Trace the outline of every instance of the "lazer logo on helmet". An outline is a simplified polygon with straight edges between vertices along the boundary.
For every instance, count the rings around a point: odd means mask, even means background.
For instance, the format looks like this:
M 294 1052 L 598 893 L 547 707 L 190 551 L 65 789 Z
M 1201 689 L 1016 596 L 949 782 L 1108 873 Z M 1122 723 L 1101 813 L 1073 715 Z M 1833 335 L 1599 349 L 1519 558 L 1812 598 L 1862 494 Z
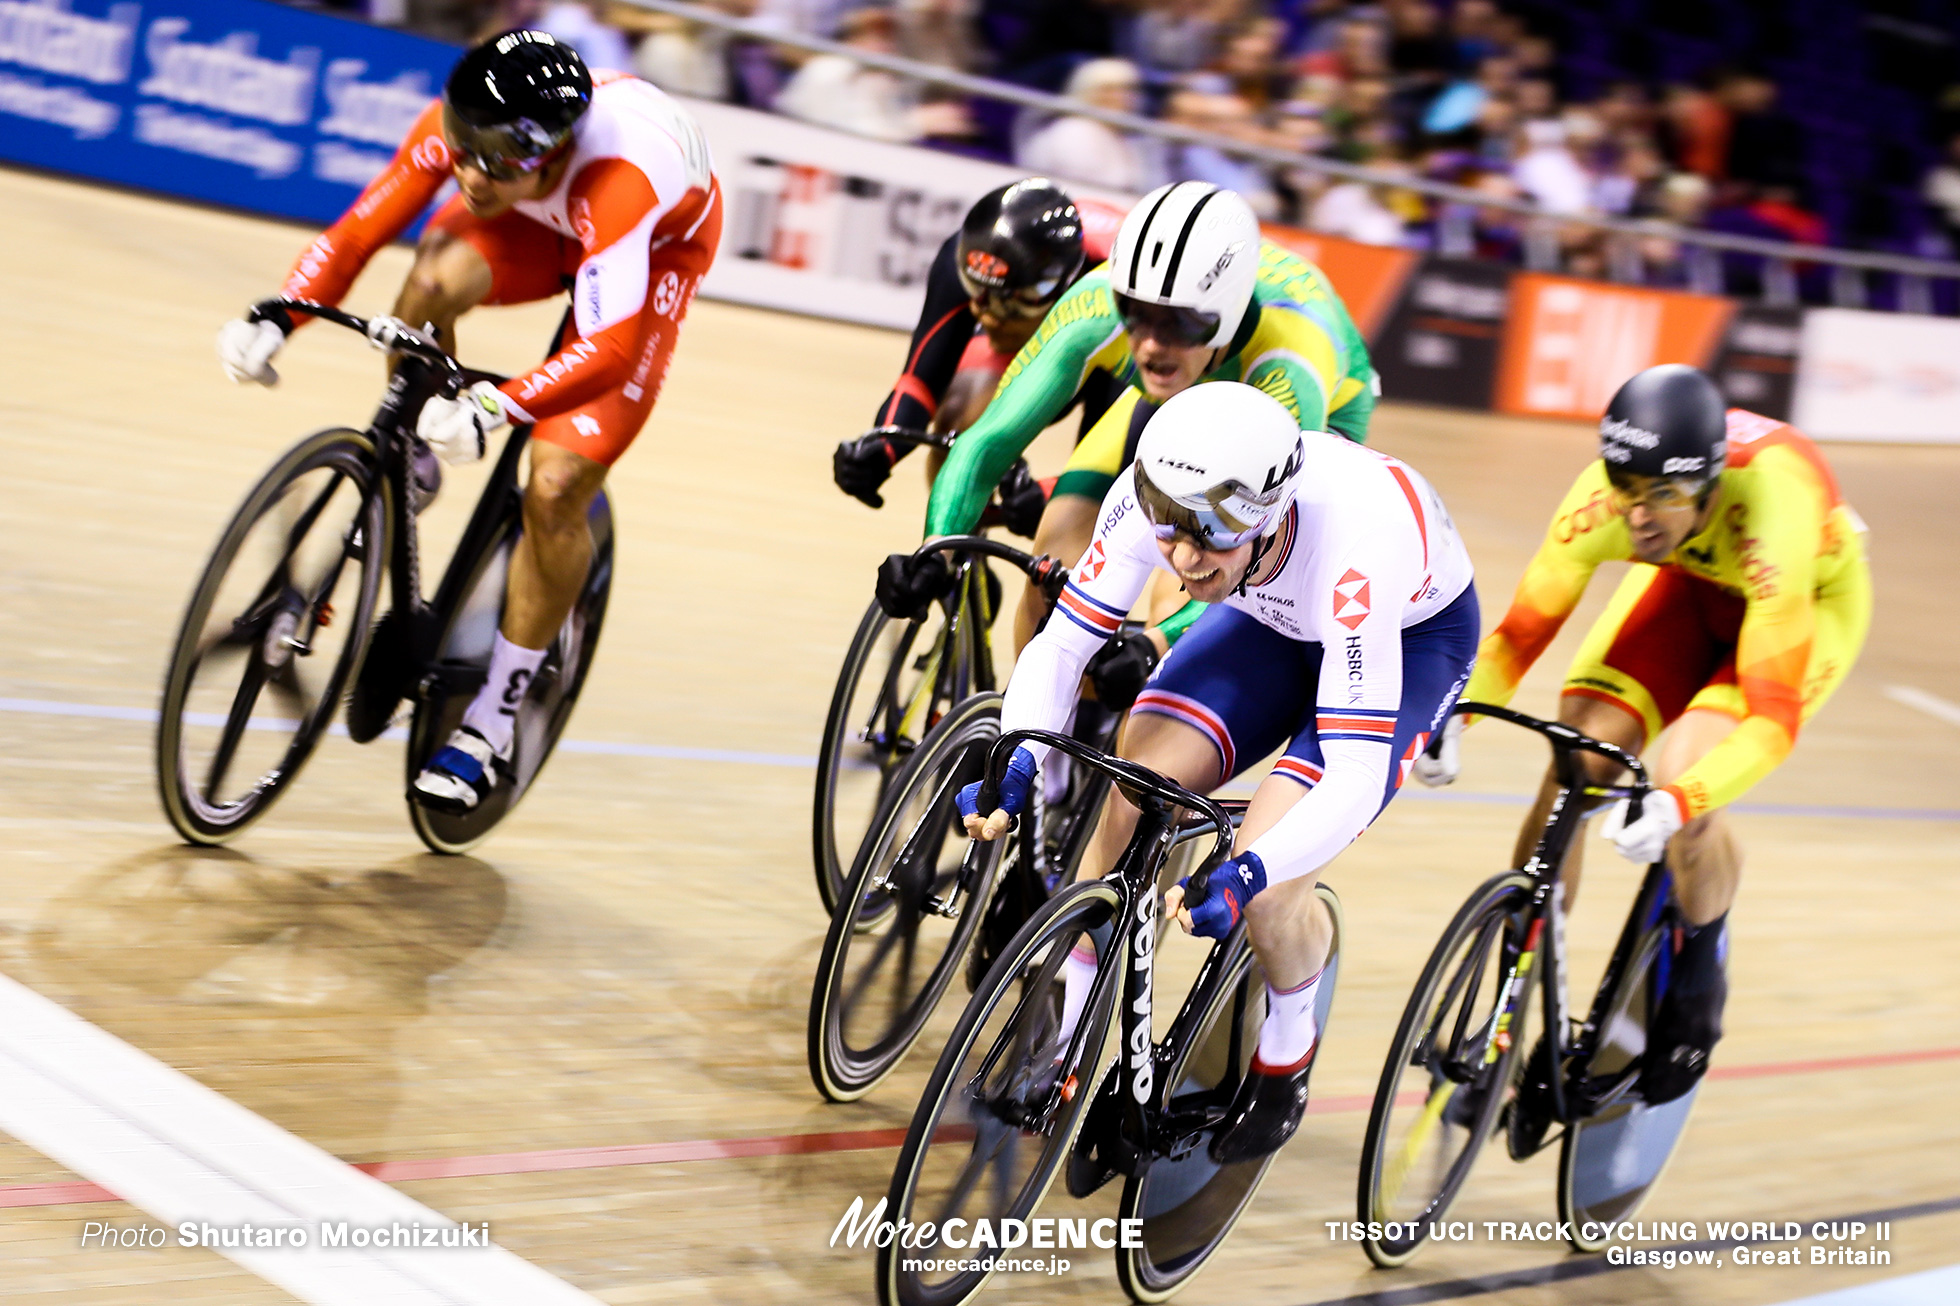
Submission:
M 1608 419 L 1601 422 L 1600 431 L 1602 439 L 1649 450 L 1658 448 L 1662 438 L 1656 433 L 1634 425 L 1622 419 Z
M 1664 476 L 1679 473 L 1701 473 L 1706 465 L 1706 460 L 1698 456 L 1691 457 L 1670 457 L 1664 461 L 1661 474 Z
M 1268 494 L 1289 482 L 1303 466 L 1304 450 L 1302 444 L 1296 443 L 1294 450 L 1283 466 L 1269 467 L 1261 493 Z

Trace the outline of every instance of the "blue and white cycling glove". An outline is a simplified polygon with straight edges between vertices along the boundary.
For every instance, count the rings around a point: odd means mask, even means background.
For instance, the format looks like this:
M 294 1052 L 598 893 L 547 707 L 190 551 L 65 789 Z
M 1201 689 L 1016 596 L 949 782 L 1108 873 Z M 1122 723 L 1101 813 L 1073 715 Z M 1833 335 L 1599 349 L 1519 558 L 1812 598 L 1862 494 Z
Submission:
M 1011 756 L 1000 786 L 999 807 L 1011 817 L 1018 817 L 1026 811 L 1030 794 L 1037 772 L 1036 760 L 1025 746 L 1017 746 Z M 979 815 L 984 818 L 992 813 L 978 813 L 979 795 L 982 782 L 977 781 L 964 786 L 956 796 L 958 810 L 962 817 Z
M 1193 934 L 1220 940 L 1225 939 L 1239 922 L 1250 899 L 1267 887 L 1266 871 L 1259 855 L 1248 851 L 1225 862 L 1210 872 L 1203 901 L 1191 901 L 1188 876 L 1180 880 L 1179 885 L 1187 894 L 1184 908 L 1191 916 Z

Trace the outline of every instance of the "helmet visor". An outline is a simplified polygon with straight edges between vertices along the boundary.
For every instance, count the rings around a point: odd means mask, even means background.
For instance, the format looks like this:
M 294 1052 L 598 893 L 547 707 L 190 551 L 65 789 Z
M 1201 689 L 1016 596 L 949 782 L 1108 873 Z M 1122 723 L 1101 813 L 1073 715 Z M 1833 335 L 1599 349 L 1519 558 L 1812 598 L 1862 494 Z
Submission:
M 443 117 L 445 139 L 456 162 L 470 166 L 495 180 L 506 181 L 534 172 L 546 164 L 569 136 L 568 132 L 554 135 L 527 118 L 504 124 L 472 126 L 445 103 Z
M 987 251 L 975 249 L 965 251 L 957 270 L 962 287 L 969 300 L 997 317 L 1008 318 L 1038 317 L 1046 312 L 1070 282 L 1069 269 L 1050 268 L 1030 283 L 1016 287 L 1008 286 L 1011 270 L 1005 261 Z
M 1156 304 L 1136 299 L 1118 292 L 1112 292 L 1118 314 L 1126 331 L 1132 336 L 1151 336 L 1166 344 L 1188 348 L 1206 344 L 1215 336 L 1220 320 L 1219 314 L 1182 307 Z
M 1226 481 L 1203 491 L 1204 507 L 1196 507 L 1163 491 L 1151 481 L 1141 462 L 1132 463 L 1139 506 L 1156 539 L 1168 541 L 1182 535 L 1204 550 L 1215 552 L 1229 551 L 1260 537 L 1284 496 L 1283 488 L 1259 495 L 1236 480 Z
M 1608 475 L 1610 494 L 1613 503 L 1623 514 L 1639 506 L 1651 512 L 1667 512 L 1700 507 L 1711 485 L 1709 479 L 1690 477 L 1648 477 L 1609 468 Z

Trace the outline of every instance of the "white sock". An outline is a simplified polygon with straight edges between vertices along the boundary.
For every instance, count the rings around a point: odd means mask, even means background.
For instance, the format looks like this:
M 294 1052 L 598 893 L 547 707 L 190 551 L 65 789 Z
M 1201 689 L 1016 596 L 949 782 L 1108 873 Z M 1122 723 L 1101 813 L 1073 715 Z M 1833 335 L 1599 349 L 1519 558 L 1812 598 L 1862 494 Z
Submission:
M 547 651 L 527 649 L 511 643 L 499 632 L 495 635 L 489 670 L 485 683 L 465 712 L 462 723 L 482 735 L 499 755 L 509 753 L 515 725 L 515 712 Z
M 1098 967 L 1093 943 L 1087 938 L 1080 940 L 1065 960 L 1063 968 L 1064 992 L 1062 1023 L 1059 1033 L 1056 1060 L 1060 1060 L 1075 1031 L 1090 995 Z
M 1317 1034 L 1314 1012 L 1315 1001 L 1322 972 L 1318 972 L 1299 987 L 1283 991 L 1267 986 L 1268 1011 L 1262 1024 L 1255 1060 L 1256 1067 L 1272 1073 L 1285 1073 L 1301 1069 L 1313 1051 Z

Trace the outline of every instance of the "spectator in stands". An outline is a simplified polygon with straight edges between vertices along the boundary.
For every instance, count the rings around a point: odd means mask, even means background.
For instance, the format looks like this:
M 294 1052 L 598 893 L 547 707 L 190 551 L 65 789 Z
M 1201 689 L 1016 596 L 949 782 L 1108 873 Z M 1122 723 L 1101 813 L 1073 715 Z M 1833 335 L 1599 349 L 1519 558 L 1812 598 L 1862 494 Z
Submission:
M 1960 257 L 1960 132 L 1948 138 L 1944 158 L 1927 173 L 1922 184 L 1922 191 L 1938 226 L 1948 241 L 1951 257 Z
M 976 122 L 969 103 L 964 96 L 949 89 L 928 87 L 922 92 L 919 104 L 913 112 L 913 125 L 917 133 L 916 143 L 921 146 L 945 152 L 997 161 L 1001 157 L 988 143 Z
M 1405 238 L 1404 217 L 1398 213 L 1387 187 L 1356 181 L 1337 180 L 1330 184 L 1313 204 L 1306 224 L 1313 230 L 1367 244 L 1384 245 L 1402 245 Z M 1369 165 L 1386 170 L 1406 170 L 1406 165 L 1386 156 L 1368 159 Z
M 1171 166 L 1172 180 L 1202 180 L 1240 193 L 1262 219 L 1277 218 L 1280 204 L 1262 165 L 1209 144 L 1186 143 L 1173 150 Z M 1264 132 L 1245 100 L 1227 89 L 1215 78 L 1203 75 L 1173 93 L 1167 118 L 1174 123 L 1211 134 L 1232 137 L 1253 144 L 1265 144 Z
M 1523 192 L 1545 212 L 1562 216 L 1578 216 L 1591 210 L 1592 180 L 1568 147 L 1565 125 L 1557 120 L 1542 119 L 1526 122 L 1523 129 L 1525 148 L 1513 167 L 1513 176 Z
M 979 19 L 982 30 L 998 55 L 996 74 L 1006 80 L 1050 91 L 1059 91 L 1075 66 L 1086 58 L 1117 54 L 1119 19 L 1127 20 L 1121 0 L 981 0 Z
M 904 82 L 892 73 L 866 66 L 840 54 L 819 54 L 806 59 L 776 99 L 776 110 L 813 123 L 887 141 L 909 141 L 917 137 Z M 839 36 L 842 44 L 854 49 L 883 54 L 896 53 L 896 23 L 889 10 L 868 7 L 855 10 L 844 16 Z
M 1487 59 L 1500 53 L 1503 47 L 1497 38 L 1497 8 L 1493 0 L 1458 0 L 1450 15 L 1449 31 L 1453 46 L 1453 69 L 1466 71 L 1477 68 Z
M 1456 66 L 1456 46 L 1444 30 L 1441 12 L 1428 0 L 1400 0 L 1391 7 L 1391 38 L 1388 57 L 1394 74 L 1397 117 L 1406 122 L 1415 122 L 1448 81 Z
M 525 25 L 550 33 L 553 37 L 576 50 L 589 68 L 631 71 L 633 64 L 631 52 L 624 37 L 602 17 L 603 0 L 555 0 L 544 5 L 536 18 Z
M 724 31 L 666 13 L 626 8 L 631 12 L 619 15 L 629 33 L 638 33 L 640 40 L 633 53 L 633 66 L 637 74 L 669 93 L 724 101 L 733 95 L 727 38 Z
M 1126 46 L 1134 60 L 1152 73 L 1171 76 L 1194 72 L 1210 63 L 1221 51 L 1226 29 L 1224 6 L 1217 0 L 1147 0 L 1130 31 Z
M 1272 17 L 1257 17 L 1240 23 L 1226 35 L 1221 52 L 1211 66 L 1229 81 L 1233 90 L 1258 114 L 1264 114 L 1286 94 L 1286 76 L 1280 60 L 1285 29 L 1283 23 Z
M 1558 105 L 1555 88 L 1549 78 L 1521 76 L 1515 84 L 1512 99 L 1520 118 L 1527 122 L 1550 119 L 1557 117 Z
M 894 7 L 898 25 L 898 48 L 906 57 L 941 66 L 969 71 L 974 67 L 978 44 L 973 22 L 974 0 L 897 0 Z
M 1711 183 L 1699 174 L 1683 171 L 1667 175 L 1656 190 L 1656 208 L 1650 215 L 1682 227 L 1699 228 L 1705 222 L 1713 191 Z M 1684 247 L 1677 241 L 1661 237 L 1648 237 L 1641 240 L 1638 246 L 1640 256 L 1646 267 L 1646 280 L 1653 284 L 1681 285 L 1690 283 L 1684 259 Z
M 1804 158 L 1803 140 L 1799 127 L 1775 108 L 1778 89 L 1771 79 L 1753 72 L 1733 72 L 1723 76 L 1716 93 L 1730 120 L 1724 176 L 1766 187 L 1793 188 L 1802 183 Z
M 1325 123 L 1322 106 L 1313 100 L 1301 99 L 1282 104 L 1275 114 L 1274 143 L 1277 148 L 1305 157 L 1318 156 L 1328 151 L 1334 141 Z M 1274 169 L 1275 192 L 1280 200 L 1283 219 L 1296 225 L 1308 225 L 1311 207 L 1331 184 L 1327 174 L 1311 167 L 1301 166 Z
M 1712 93 L 1704 89 L 1684 84 L 1673 84 L 1666 89 L 1661 112 L 1669 152 L 1675 164 L 1712 182 L 1722 180 L 1726 175 L 1731 125 L 1728 111 Z
M 1033 172 L 1141 195 L 1161 184 L 1153 156 L 1157 153 L 1135 137 L 1087 116 L 1062 115 L 1036 131 L 1017 153 L 1017 163 Z M 1069 98 L 1112 111 L 1134 114 L 1140 110 L 1141 77 L 1134 64 L 1121 58 L 1087 60 L 1074 71 L 1064 91 Z

